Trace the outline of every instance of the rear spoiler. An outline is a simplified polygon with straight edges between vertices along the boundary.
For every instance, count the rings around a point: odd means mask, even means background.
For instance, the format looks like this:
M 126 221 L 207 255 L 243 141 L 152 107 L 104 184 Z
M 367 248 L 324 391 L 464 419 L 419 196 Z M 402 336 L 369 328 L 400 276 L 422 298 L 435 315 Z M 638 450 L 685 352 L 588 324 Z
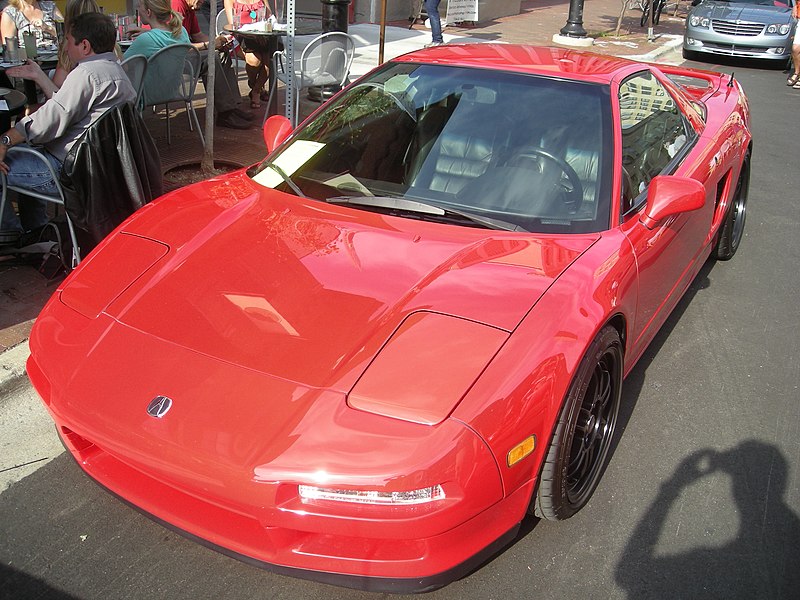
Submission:
M 671 81 L 682 88 L 692 97 L 702 102 L 718 91 L 724 86 L 733 87 L 734 75 L 712 71 L 689 69 L 668 65 L 658 65 L 659 70 L 663 72 Z

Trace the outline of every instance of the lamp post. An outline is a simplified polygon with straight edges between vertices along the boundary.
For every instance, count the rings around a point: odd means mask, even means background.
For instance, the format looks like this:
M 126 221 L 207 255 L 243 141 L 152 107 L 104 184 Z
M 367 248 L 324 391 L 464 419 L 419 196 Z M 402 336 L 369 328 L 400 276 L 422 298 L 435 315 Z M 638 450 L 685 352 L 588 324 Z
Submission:
M 586 37 L 587 33 L 582 24 L 583 8 L 584 0 L 570 0 L 570 5 L 567 23 L 559 32 L 564 36 L 580 38 Z
M 587 32 L 583 27 L 583 14 L 584 0 L 570 0 L 570 4 L 568 17 L 566 25 L 556 34 L 552 38 L 554 42 L 562 45 L 583 47 L 592 45 L 593 39 L 587 36 Z

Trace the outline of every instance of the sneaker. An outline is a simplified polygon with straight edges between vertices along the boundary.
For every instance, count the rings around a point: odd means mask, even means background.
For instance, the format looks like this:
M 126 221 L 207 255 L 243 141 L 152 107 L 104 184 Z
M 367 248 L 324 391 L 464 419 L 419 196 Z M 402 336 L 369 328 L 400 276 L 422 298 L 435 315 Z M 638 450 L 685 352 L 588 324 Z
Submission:
M 434 41 L 424 45 L 425 48 L 435 47 L 436 46 L 444 45 L 444 42 L 442 41 L 438 42 Z
M 221 127 L 244 130 L 250 128 L 252 123 L 251 122 L 240 117 L 231 110 L 219 114 L 217 120 L 216 124 Z

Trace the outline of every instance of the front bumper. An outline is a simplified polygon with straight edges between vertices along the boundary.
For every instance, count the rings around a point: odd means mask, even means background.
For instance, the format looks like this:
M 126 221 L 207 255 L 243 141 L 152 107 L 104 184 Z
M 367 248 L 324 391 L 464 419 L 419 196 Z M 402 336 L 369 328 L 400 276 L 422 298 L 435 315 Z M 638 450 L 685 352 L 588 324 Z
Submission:
M 111 413 L 96 416 L 85 398 L 98 395 L 105 398 L 107 410 L 123 410 L 137 384 L 130 381 L 112 388 L 114 380 L 126 379 L 110 363 L 120 360 L 113 353 L 97 352 L 90 368 L 81 363 L 88 351 L 81 342 L 103 338 L 107 344 L 120 335 L 139 351 L 127 359 L 134 373 L 142 373 L 155 354 L 145 337 L 102 324 L 104 317 L 88 321 L 54 300 L 32 335 L 32 351 L 27 373 L 54 420 L 61 439 L 81 468 L 95 481 L 153 519 L 223 553 L 279 573 L 360 589 L 400 592 L 419 592 L 433 589 L 461 577 L 513 539 L 531 496 L 534 480 L 504 497 L 496 465 L 482 441 L 462 424 L 446 421 L 439 425 L 454 434 L 445 440 L 460 439 L 463 443 L 453 446 L 454 459 L 442 462 L 455 465 L 464 477 L 433 476 L 449 490 L 443 505 L 410 507 L 361 507 L 303 504 L 297 498 L 297 479 L 281 472 L 258 470 L 259 459 L 238 469 L 221 464 L 214 468 L 209 463 L 224 456 L 221 437 L 215 435 L 210 446 L 219 453 L 204 452 L 203 438 L 197 434 L 193 452 L 174 453 L 163 443 L 157 453 L 139 453 L 135 442 L 151 440 L 154 429 L 170 425 L 151 418 L 137 405 L 146 429 L 126 421 L 111 420 Z M 242 375 L 221 363 L 209 369 L 209 378 L 225 381 L 259 374 Z M 190 379 L 202 379 L 191 369 L 188 351 L 172 350 Z M 438 456 L 438 445 L 429 438 L 420 438 L 414 447 L 425 448 L 424 456 Z M 429 429 L 424 426 L 389 422 L 391 427 Z M 177 432 L 186 435 L 189 420 L 181 420 Z M 54 352 L 63 343 L 69 344 L 69 352 Z M 324 421 L 344 426 L 341 418 L 329 418 Z M 423 470 L 413 469 L 412 476 L 425 478 Z M 381 461 L 381 468 L 392 474 L 388 461 Z M 303 445 L 296 439 L 288 448 L 295 449 Z M 80 334 L 77 323 L 85 323 L 86 331 Z M 250 387 L 266 389 L 261 380 Z M 355 414 L 351 409 L 341 408 L 345 415 Z M 318 412 L 336 404 L 326 402 Z M 391 438 L 384 437 L 382 445 L 391 444 Z M 212 388 L 210 397 L 222 397 Z M 238 449 L 249 455 L 250 448 Z
M 722 56 L 727 56 L 768 60 L 785 61 L 791 56 L 791 43 L 793 32 L 785 36 L 772 35 L 742 36 L 723 35 L 710 29 L 687 26 L 684 36 L 683 49 L 690 52 Z
M 334 535 L 264 525 L 254 518 L 229 511 L 170 487 L 124 464 L 62 425 L 56 426 L 64 444 L 84 471 L 98 483 L 134 508 L 165 526 L 221 553 L 276 573 L 352 588 L 380 592 L 415 593 L 433 590 L 468 574 L 514 539 L 530 498 L 533 482 L 453 529 L 431 538 L 392 540 Z M 182 507 L 179 514 L 174 507 Z

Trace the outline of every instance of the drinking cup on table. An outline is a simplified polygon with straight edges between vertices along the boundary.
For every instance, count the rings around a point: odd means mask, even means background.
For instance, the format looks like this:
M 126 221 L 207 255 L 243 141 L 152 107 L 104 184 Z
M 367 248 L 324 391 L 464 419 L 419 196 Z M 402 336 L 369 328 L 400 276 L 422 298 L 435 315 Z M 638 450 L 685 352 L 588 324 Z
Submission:
M 19 43 L 17 37 L 5 37 L 5 55 L 4 57 L 6 62 L 19 62 Z
M 260 23 L 265 21 L 265 6 L 262 5 L 256 9 L 256 21 Z
M 64 38 L 65 33 L 64 28 L 64 21 L 59 19 L 54 21 L 55 28 L 56 32 L 57 44 L 58 46 Z
M 37 38 L 35 34 L 26 32 L 23 32 L 23 38 L 25 49 L 26 56 L 31 59 L 36 58 L 37 54 Z
M 127 15 L 118 15 L 117 18 L 118 40 L 125 40 L 126 38 L 128 29 L 130 25 L 130 17 Z

